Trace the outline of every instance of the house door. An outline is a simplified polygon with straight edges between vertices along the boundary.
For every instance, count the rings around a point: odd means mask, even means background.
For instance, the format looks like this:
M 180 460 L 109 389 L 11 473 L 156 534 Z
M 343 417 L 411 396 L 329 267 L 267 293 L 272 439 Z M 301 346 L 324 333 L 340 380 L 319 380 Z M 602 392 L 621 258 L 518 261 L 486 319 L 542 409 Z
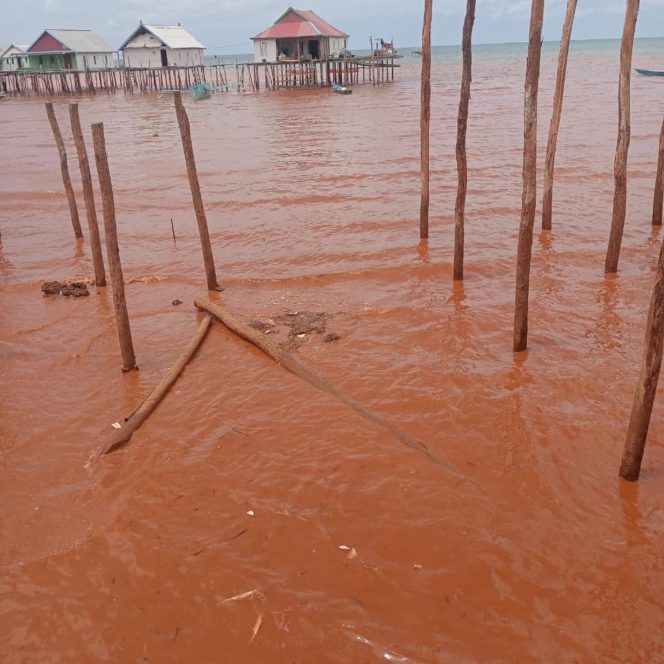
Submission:
M 70 53 L 65 53 L 64 56 L 64 68 L 69 70 L 72 69 L 72 54 Z
M 167 52 L 165 48 L 161 48 L 161 64 L 163 67 L 167 67 L 168 63 Z
M 318 40 L 309 40 L 308 47 L 309 53 L 312 59 L 320 59 L 319 42 Z

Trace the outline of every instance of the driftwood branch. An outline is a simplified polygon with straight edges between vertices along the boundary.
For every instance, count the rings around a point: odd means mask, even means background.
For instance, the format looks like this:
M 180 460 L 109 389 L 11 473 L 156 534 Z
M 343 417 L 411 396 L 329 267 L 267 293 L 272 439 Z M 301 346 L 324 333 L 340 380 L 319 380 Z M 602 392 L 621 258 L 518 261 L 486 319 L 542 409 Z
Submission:
M 201 322 L 197 331 L 185 349 L 171 369 L 166 373 L 158 384 L 150 394 L 130 416 L 126 418 L 125 423 L 111 438 L 103 447 L 101 454 L 112 452 L 127 444 L 136 430 L 141 426 L 162 400 L 180 375 L 199 347 L 208 332 L 212 319 L 207 314 Z
M 334 397 L 365 419 L 385 429 L 391 433 L 402 443 L 411 449 L 422 454 L 454 476 L 464 480 L 469 479 L 448 463 L 429 450 L 424 444 L 405 433 L 381 417 L 369 411 L 356 401 L 341 392 L 329 383 L 318 376 L 298 361 L 295 357 L 278 346 L 264 335 L 246 326 L 221 306 L 205 300 L 195 300 L 194 304 L 199 309 L 205 311 L 215 317 L 232 332 L 256 347 L 290 372 L 307 382 L 317 389 Z

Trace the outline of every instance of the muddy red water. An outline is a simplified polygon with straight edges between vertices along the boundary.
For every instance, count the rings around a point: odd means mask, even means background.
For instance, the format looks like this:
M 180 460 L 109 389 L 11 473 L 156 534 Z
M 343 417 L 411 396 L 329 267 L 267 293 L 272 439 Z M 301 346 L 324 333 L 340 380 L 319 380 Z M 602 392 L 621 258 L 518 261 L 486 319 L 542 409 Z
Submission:
M 662 398 L 656 405 L 640 484 L 626 485 L 616 477 L 641 353 L 644 324 L 662 232 L 649 226 L 659 130 L 664 104 L 664 81 L 634 77 L 628 213 L 619 277 L 603 278 L 604 255 L 610 226 L 617 116 L 618 43 L 574 44 L 558 156 L 553 233 L 534 235 L 529 351 L 517 357 L 511 352 L 515 256 L 520 207 L 524 46 L 477 48 L 470 119 L 466 282 L 451 284 L 459 59 L 451 50 L 434 57 L 431 240 L 419 244 L 419 60 L 405 59 L 394 85 L 358 87 L 350 97 L 319 91 L 221 95 L 188 107 L 219 277 L 226 289 L 214 297 L 242 319 L 266 321 L 293 311 L 325 312 L 326 330 L 341 337 L 327 344 L 316 331 L 298 340 L 296 355 L 309 369 L 455 467 L 453 474 L 375 423 L 295 377 L 217 324 L 170 394 L 123 451 L 98 459 L 96 452 L 175 360 L 199 324 L 193 298 L 208 296 L 172 98 L 100 95 L 79 100 L 83 125 L 104 121 L 115 195 L 130 317 L 140 372 L 122 375 L 110 289 L 94 289 L 84 299 L 42 298 L 41 282 L 91 277 L 90 244 L 74 240 L 43 99 L 13 99 L 1 103 L 0 262 L 2 344 L 0 653 L 2 661 L 299 662 L 664 661 L 664 463 Z M 550 112 L 557 48 L 546 45 L 540 100 L 540 164 Z M 64 98 L 55 105 L 68 144 L 75 187 L 80 185 Z M 638 41 L 635 64 L 645 66 L 662 53 L 662 41 Z

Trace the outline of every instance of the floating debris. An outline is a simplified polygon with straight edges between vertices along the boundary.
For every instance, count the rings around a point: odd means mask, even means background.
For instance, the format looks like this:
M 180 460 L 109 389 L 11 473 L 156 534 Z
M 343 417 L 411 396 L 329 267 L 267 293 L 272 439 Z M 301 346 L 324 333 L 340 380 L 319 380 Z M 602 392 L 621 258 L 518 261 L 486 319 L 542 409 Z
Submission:
M 47 281 L 40 286 L 45 298 L 52 295 L 60 295 L 66 297 L 80 297 L 89 296 L 89 292 L 87 284 L 84 282 L 69 282 Z
M 265 599 L 264 594 L 257 589 L 252 589 L 254 590 L 247 591 L 223 600 L 219 603 L 223 605 L 233 601 L 237 601 L 247 599 L 256 598 L 261 599 Z
M 263 618 L 262 614 L 259 614 L 253 628 L 252 632 L 252 636 L 250 640 L 251 641 L 253 641 L 258 633 L 262 624 L 262 620 Z

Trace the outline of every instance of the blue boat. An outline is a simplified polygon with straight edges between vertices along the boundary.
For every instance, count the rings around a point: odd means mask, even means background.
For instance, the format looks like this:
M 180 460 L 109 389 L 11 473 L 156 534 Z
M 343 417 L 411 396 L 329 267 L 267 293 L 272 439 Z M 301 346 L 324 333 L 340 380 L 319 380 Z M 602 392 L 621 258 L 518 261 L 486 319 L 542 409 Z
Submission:
M 341 94 L 350 94 L 352 93 L 352 89 L 342 86 L 334 82 L 331 87 L 334 92 Z
M 637 67 L 636 71 L 640 74 L 646 76 L 657 76 L 664 77 L 664 71 L 654 70 L 650 70 L 638 69 Z

